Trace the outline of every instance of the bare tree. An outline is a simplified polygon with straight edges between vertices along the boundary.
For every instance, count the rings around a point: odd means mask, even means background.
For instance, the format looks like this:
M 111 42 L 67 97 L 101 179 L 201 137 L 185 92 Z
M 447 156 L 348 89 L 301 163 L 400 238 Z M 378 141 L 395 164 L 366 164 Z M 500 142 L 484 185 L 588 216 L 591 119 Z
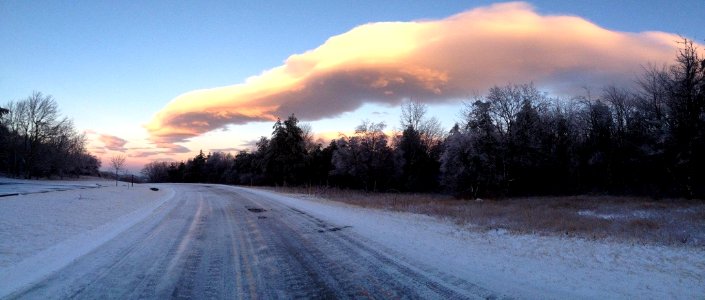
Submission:
M 427 106 L 424 104 L 414 100 L 410 100 L 405 102 L 401 104 L 401 112 L 400 123 L 402 127 L 401 130 L 405 130 L 406 128 L 410 127 L 418 131 L 420 128 L 425 116 L 427 112 Z
M 535 106 L 545 102 L 545 95 L 536 89 L 532 82 L 528 84 L 515 85 L 509 84 L 503 87 L 495 86 L 490 89 L 488 94 L 485 98 L 491 105 L 491 113 L 500 135 L 504 136 L 511 131 L 517 115 L 524 105 L 525 101 Z
M 304 144 L 307 153 L 309 153 L 315 150 L 318 145 L 318 141 L 314 140 L 314 135 L 312 127 L 309 123 L 303 123 L 299 124 L 299 128 L 301 128 L 303 134 Z
M 623 136 L 628 125 L 628 120 L 633 103 L 631 93 L 629 90 L 613 86 L 604 87 L 602 98 L 607 102 L 611 104 L 614 115 L 613 117 L 615 122 L 618 137 Z
M 111 156 L 110 162 L 113 169 L 115 169 L 116 177 L 116 186 L 118 185 L 119 175 L 119 171 L 124 165 L 126 158 L 124 155 L 120 154 L 112 157 Z
M 442 126 L 439 120 L 435 117 L 432 117 L 423 121 L 419 130 L 421 136 L 421 140 L 430 151 L 433 146 L 439 143 L 444 139 L 445 135 L 445 130 Z
M 427 105 L 414 100 L 409 100 L 401 104 L 401 115 L 400 119 L 401 131 L 411 128 L 420 134 L 421 140 L 428 149 L 431 149 L 433 145 L 444 137 L 444 131 L 439 120 L 434 117 L 426 118 L 428 107 Z
M 14 103 L 10 103 L 10 112 L 9 116 L 11 124 L 10 131 L 15 132 L 22 137 L 22 152 L 25 153 L 24 161 L 26 165 L 24 177 L 29 178 L 32 172 L 40 173 L 38 169 L 46 168 L 46 164 L 42 164 L 41 159 L 41 155 L 42 145 L 47 144 L 56 134 L 58 128 L 64 127 L 69 120 L 67 118 L 59 119 L 58 106 L 53 97 L 35 91 L 31 96 L 21 101 Z
M 666 88 L 669 80 L 666 66 L 661 66 L 647 65 L 644 69 L 642 75 L 636 80 L 639 87 L 637 91 L 637 96 L 643 106 L 644 110 L 649 114 L 646 116 L 658 123 L 665 117 L 667 93 Z
M 0 165 L 12 175 L 25 178 L 57 175 L 63 178 L 67 175 L 78 176 L 97 172 L 98 161 L 87 152 L 85 135 L 79 134 L 70 118 L 60 116 L 57 102 L 50 96 L 35 91 L 31 96 L 19 101 L 6 103 L 0 110 L 0 161 Z

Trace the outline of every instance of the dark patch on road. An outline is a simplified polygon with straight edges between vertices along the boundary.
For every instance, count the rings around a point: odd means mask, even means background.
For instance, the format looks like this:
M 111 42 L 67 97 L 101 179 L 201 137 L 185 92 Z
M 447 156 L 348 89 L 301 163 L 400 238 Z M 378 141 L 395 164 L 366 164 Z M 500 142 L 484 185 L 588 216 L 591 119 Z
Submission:
M 352 226 L 333 227 L 321 219 L 313 216 L 303 211 L 293 208 L 291 208 L 291 210 L 305 216 L 311 220 L 314 221 L 315 225 L 323 229 L 316 230 L 320 233 L 327 232 L 334 232 L 349 228 Z
M 151 187 L 150 190 L 155 191 L 159 191 L 159 189 L 154 187 Z
M 327 231 L 329 232 L 333 232 L 340 231 L 347 228 L 351 228 L 353 226 L 343 226 L 341 227 L 334 227 L 323 230 L 318 230 L 319 233 L 322 233 Z
M 261 208 L 247 208 L 248 211 L 256 213 L 261 213 L 266 211 L 265 209 Z
M 264 216 L 258 216 L 258 219 L 265 219 L 268 217 Z
M 351 228 L 353 226 L 345 226 L 341 227 L 334 227 L 329 229 L 329 231 L 336 232 L 334 231 L 339 231 L 347 228 Z

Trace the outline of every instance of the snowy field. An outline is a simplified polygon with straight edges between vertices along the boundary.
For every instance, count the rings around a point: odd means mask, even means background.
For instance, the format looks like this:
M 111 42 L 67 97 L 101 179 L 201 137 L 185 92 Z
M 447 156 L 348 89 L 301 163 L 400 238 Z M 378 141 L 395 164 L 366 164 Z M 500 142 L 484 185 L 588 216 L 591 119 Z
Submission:
M 653 246 L 591 241 L 574 238 L 511 234 L 501 231 L 480 233 L 428 216 L 360 208 L 336 202 L 296 195 L 285 195 L 262 190 L 246 189 L 317 217 L 328 222 L 344 226 L 375 243 L 396 251 L 408 261 L 416 261 L 510 297 L 542 299 L 549 298 L 561 299 L 568 298 L 705 299 L 705 249 Z M 149 190 L 150 185 L 135 185 L 134 188 L 107 186 L 97 188 L 0 197 L 0 297 L 58 270 L 146 218 L 172 198 L 173 192 L 166 184 L 157 192 Z M 230 187 L 236 191 L 246 188 Z

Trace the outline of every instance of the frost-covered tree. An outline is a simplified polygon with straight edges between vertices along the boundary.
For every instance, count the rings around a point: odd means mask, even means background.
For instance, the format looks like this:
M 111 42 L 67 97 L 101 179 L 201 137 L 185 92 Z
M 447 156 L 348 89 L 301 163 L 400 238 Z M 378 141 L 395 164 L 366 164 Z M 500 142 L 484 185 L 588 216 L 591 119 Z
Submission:
M 337 142 L 336 149 L 332 156 L 332 162 L 334 167 L 333 174 L 345 178 L 351 181 L 350 185 L 359 187 L 369 191 L 375 191 L 388 188 L 392 180 L 394 169 L 392 149 L 388 146 L 388 137 L 383 131 L 386 126 L 384 123 L 375 123 L 367 121 L 363 121 L 363 123 L 356 128 L 355 135 L 351 137 L 342 137 Z
M 147 179 L 147 181 L 156 183 L 161 182 L 165 182 L 169 181 L 169 163 L 162 161 L 155 161 L 149 163 L 144 166 L 141 172 Z
M 461 132 L 460 127 L 456 124 L 451 130 L 444 143 L 444 150 L 440 158 L 440 170 L 441 174 L 440 183 L 446 190 L 458 196 L 466 196 L 477 197 L 477 189 L 471 183 L 473 178 L 472 161 L 473 154 L 471 154 L 472 146 L 470 135 L 465 132 Z

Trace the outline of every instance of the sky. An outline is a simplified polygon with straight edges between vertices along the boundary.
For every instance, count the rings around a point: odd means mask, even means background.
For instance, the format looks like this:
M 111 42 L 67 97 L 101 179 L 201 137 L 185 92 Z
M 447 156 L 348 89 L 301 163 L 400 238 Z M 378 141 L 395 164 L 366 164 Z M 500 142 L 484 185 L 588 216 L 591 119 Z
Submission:
M 0 1 L 0 6 L 0 105 L 28 97 L 35 90 L 55 97 L 63 114 L 73 119 L 78 130 L 87 134 L 89 151 L 101 158 L 105 168 L 112 155 L 125 154 L 130 171 L 138 173 L 144 163 L 155 160 L 184 160 L 200 150 L 234 152 L 248 148 L 261 136 L 270 136 L 274 119 L 294 114 L 322 137 L 336 137 L 339 132 L 350 132 L 363 120 L 387 123 L 390 130 L 398 126 L 399 104 L 407 98 L 429 104 L 429 114 L 438 118 L 448 128 L 457 120 L 462 101 L 495 85 L 531 82 L 551 94 L 571 95 L 587 88 L 598 90 L 608 84 L 631 85 L 644 64 L 669 64 L 675 56 L 678 36 L 690 38 L 701 44 L 705 38 L 705 1 L 541 1 L 517 2 L 470 1 Z

